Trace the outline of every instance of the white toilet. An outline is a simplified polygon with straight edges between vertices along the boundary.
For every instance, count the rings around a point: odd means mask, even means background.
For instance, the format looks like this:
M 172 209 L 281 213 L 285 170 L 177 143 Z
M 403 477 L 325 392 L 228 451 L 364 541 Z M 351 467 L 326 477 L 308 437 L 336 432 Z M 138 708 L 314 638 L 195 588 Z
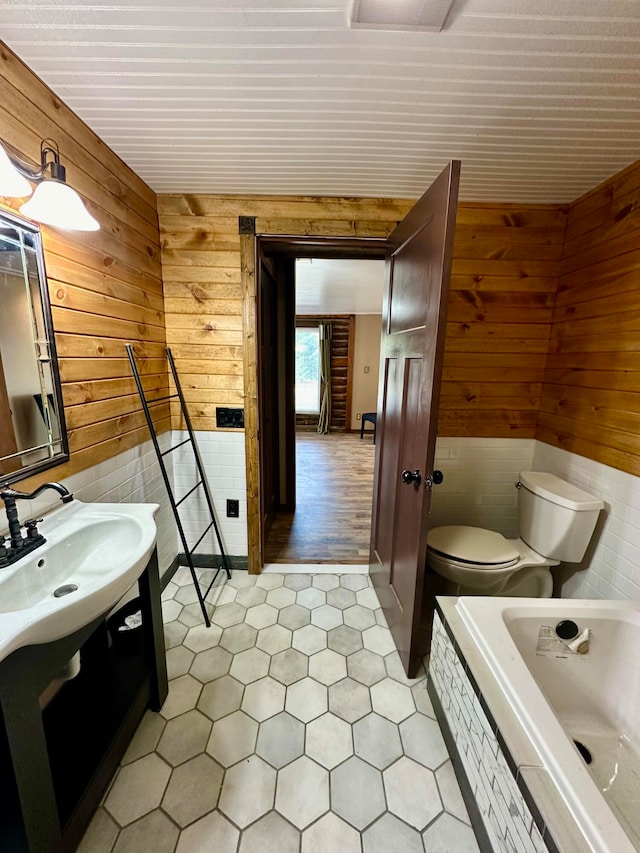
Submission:
M 428 533 L 427 564 L 448 581 L 446 593 L 457 595 L 482 595 L 548 597 L 552 595 L 553 581 L 550 568 L 562 561 L 576 563 L 581 561 L 591 538 L 603 502 L 579 488 L 552 474 L 539 472 L 521 472 L 518 487 L 518 525 L 520 539 L 508 540 L 499 533 L 481 528 L 461 525 L 436 527 Z

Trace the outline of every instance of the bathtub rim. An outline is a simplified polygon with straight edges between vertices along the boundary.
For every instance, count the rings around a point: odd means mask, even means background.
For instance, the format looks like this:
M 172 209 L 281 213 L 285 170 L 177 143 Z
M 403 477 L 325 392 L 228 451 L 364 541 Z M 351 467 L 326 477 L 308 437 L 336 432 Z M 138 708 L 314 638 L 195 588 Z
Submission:
M 486 598 L 464 596 L 456 599 L 453 606 L 471 642 L 484 662 L 492 679 L 510 707 L 518 727 L 533 748 L 535 765 L 544 768 L 586 842 L 588 850 L 603 853 L 616 849 L 617 853 L 636 853 L 636 848 L 597 786 L 521 656 L 503 615 L 508 610 L 514 617 L 535 617 L 538 613 L 580 619 L 588 619 L 588 614 L 606 616 L 616 612 L 640 611 L 640 604 L 626 600 L 620 602 L 607 600 Z M 484 633 L 489 630 L 494 634 L 490 641 Z M 519 756 L 513 755 L 514 761 L 520 765 Z M 543 738 L 542 729 L 548 734 Z
M 595 847 L 588 839 L 581 822 L 569 808 L 560 790 L 533 743 L 529 733 L 516 713 L 503 689 L 463 619 L 457 604 L 460 598 L 453 596 L 436 596 L 436 609 L 490 721 L 496 731 L 509 767 L 527 802 L 533 801 L 533 806 L 538 813 L 531 811 L 539 827 L 546 827 L 558 850 L 564 853 L 589 853 L 602 848 Z M 638 852 L 609 809 L 618 831 L 624 838 L 623 844 L 615 849 L 617 853 Z M 572 601 L 580 604 L 611 606 L 607 601 L 584 601 L 565 599 L 562 604 L 570 605 Z M 563 732 L 564 739 L 574 755 L 578 754 Z M 514 598 L 503 599 L 506 606 L 514 607 Z M 621 605 L 637 609 L 640 605 L 625 601 Z M 591 781 L 601 801 L 602 797 L 592 779 Z M 548 604 L 556 599 L 546 599 L 543 603 Z M 603 848 L 609 852 L 612 848 L 609 844 Z M 497 601 L 497 598 L 486 598 L 485 601 Z M 539 600 L 533 599 L 533 603 L 540 604 Z

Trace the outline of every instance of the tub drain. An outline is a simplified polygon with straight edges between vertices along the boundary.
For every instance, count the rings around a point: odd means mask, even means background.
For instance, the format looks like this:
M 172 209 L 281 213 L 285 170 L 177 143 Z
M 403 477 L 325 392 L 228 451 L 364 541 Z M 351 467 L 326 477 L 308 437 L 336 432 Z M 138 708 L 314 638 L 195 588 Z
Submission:
M 579 741 L 575 740 L 573 742 L 587 765 L 592 762 L 592 757 L 591 753 L 587 747 Z

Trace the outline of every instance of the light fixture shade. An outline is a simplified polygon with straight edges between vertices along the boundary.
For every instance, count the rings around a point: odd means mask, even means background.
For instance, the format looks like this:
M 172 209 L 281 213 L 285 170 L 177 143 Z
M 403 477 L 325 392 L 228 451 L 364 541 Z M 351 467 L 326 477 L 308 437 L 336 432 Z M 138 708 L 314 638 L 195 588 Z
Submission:
M 68 230 L 89 231 L 99 230 L 100 226 L 96 219 L 89 213 L 80 197 L 71 187 L 57 180 L 50 179 L 43 181 L 37 186 L 32 198 L 20 207 L 20 212 L 37 222 Z
M 15 169 L 2 145 L 0 145 L 0 196 L 21 198 L 22 197 L 30 196 L 32 192 L 32 188 L 28 181 Z

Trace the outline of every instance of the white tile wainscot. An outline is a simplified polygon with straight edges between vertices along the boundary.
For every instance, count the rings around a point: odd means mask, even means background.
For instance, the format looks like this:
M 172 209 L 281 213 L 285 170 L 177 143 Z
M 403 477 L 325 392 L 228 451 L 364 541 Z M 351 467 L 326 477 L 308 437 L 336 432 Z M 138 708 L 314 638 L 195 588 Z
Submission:
M 82 502 L 117 503 L 156 503 L 160 505 L 156 520 L 158 531 L 157 543 L 160 575 L 170 566 L 177 554 L 177 537 L 175 524 L 152 442 L 150 440 L 60 481 Z M 51 491 L 46 491 L 35 501 L 19 503 L 20 517 L 24 519 L 41 515 L 60 506 L 58 495 Z M 165 450 L 170 446 L 171 434 L 167 431 L 158 437 L 161 450 Z M 167 467 L 170 478 L 172 474 L 171 457 L 167 456 Z M 51 470 L 51 480 L 55 479 L 55 469 Z M 18 482 L 16 488 L 21 489 Z
M 429 690 L 465 799 L 481 850 L 486 853 L 587 853 L 588 848 L 575 823 L 548 777 L 537 755 L 457 614 L 454 598 L 439 598 L 439 611 L 435 613 L 429 669 Z M 534 797 L 531 792 L 537 788 L 545 792 L 542 797 Z
M 248 554 L 246 492 L 245 431 L 220 431 L 196 431 L 195 436 L 208 483 L 225 552 L 229 555 L 243 558 Z M 193 547 L 209 522 L 209 513 L 203 490 L 199 489 L 179 508 L 189 546 Z M 188 491 L 197 481 L 197 471 L 190 444 L 180 448 L 173 454 L 174 490 L 177 498 Z M 220 554 L 213 529 L 198 547 L 195 554 Z M 236 499 L 239 503 L 239 518 L 226 518 L 226 499 Z M 172 441 L 175 446 L 188 437 L 187 431 L 172 431 Z
M 556 570 L 563 598 L 618 599 L 640 600 L 640 478 L 559 448 L 537 441 L 534 452 L 533 469 L 550 471 L 601 498 L 605 504 L 605 509 L 601 514 L 592 543 L 582 564 L 574 566 L 562 566 Z

